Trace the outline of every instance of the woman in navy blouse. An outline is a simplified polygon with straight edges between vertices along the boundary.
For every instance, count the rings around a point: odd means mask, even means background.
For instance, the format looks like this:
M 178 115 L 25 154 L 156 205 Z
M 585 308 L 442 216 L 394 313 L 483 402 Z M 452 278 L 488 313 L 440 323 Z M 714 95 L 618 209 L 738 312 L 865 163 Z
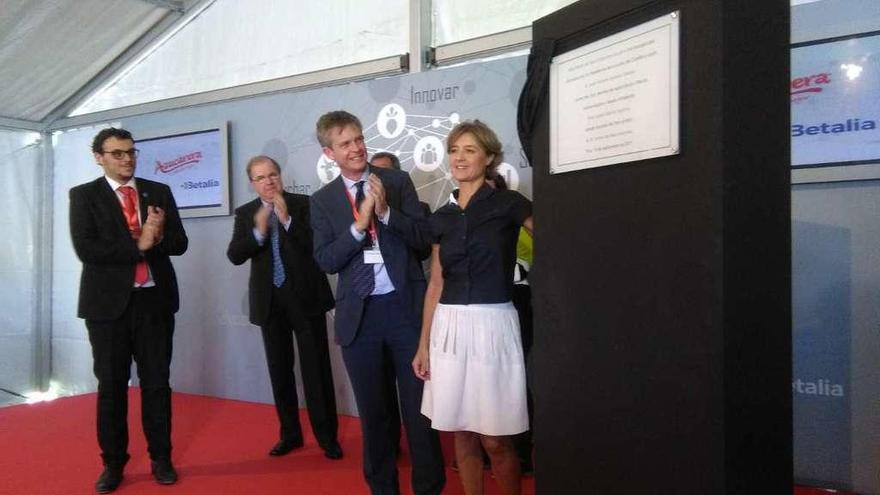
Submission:
M 426 382 L 423 393 L 422 412 L 437 430 L 455 432 L 455 453 L 465 494 L 482 494 L 483 470 L 481 445 L 489 455 L 494 476 L 503 494 L 520 494 L 520 463 L 509 436 L 528 430 L 525 369 L 517 312 L 511 302 L 517 238 L 520 226 L 532 230 L 531 202 L 518 192 L 490 186 L 488 180 L 500 185 L 496 169 L 502 160 L 502 145 L 493 131 L 479 120 L 462 122 L 450 132 L 447 139 L 450 170 L 459 185 L 447 204 L 435 212 L 429 220 L 434 237 L 430 279 L 425 299 L 421 340 L 413 364 L 414 373 Z

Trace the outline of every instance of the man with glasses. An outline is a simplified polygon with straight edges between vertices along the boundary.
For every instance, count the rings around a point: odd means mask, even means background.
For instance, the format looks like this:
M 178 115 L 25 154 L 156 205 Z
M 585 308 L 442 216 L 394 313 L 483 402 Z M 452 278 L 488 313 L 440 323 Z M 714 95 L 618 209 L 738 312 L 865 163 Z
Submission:
M 268 454 L 272 456 L 281 456 L 305 445 L 299 416 L 298 399 L 294 371 L 293 332 L 298 347 L 307 408 L 313 433 L 325 456 L 334 460 L 342 458 L 343 453 L 337 439 L 337 418 L 334 385 L 329 354 L 325 313 L 335 305 L 326 275 L 319 268 L 312 255 L 312 232 L 309 222 L 309 202 L 307 196 L 284 192 L 279 164 L 269 156 L 256 156 L 248 161 L 246 173 L 258 197 L 236 209 L 233 234 L 226 254 L 233 264 L 239 265 L 250 259 L 249 300 L 250 321 L 261 328 L 276 409 L 280 423 L 280 438 Z
M 171 462 L 171 391 L 169 383 L 174 317 L 179 307 L 178 287 L 170 256 L 182 255 L 187 249 L 188 241 L 170 188 L 164 184 L 134 177 L 137 154 L 132 135 L 124 129 L 106 128 L 96 134 L 92 146 L 93 156 L 104 172 L 102 178 L 71 188 L 69 217 L 73 248 L 83 264 L 77 316 L 85 319 L 94 360 L 94 372 L 98 381 L 97 432 L 105 468 L 96 482 L 97 493 L 113 492 L 122 481 L 124 466 L 128 460 L 127 393 L 132 357 L 136 361 L 142 400 L 142 425 L 148 446 L 153 476 L 159 484 L 174 484 L 178 476 Z

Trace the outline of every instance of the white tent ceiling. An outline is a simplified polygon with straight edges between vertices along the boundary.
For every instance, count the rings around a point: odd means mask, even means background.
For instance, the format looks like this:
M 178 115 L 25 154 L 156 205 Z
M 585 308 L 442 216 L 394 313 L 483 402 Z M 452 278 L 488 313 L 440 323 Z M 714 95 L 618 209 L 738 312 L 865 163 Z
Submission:
M 405 68 L 408 36 L 407 21 L 409 0 L 336 0 L 314 4 L 284 0 L 68 0 L 0 0 L 0 127 L 29 130 L 53 129 L 58 123 L 77 125 L 82 113 L 102 116 L 119 108 L 151 104 L 155 106 L 200 93 L 199 102 L 252 95 L 254 91 L 274 91 L 324 82 L 401 72 Z M 322 27 L 315 24 L 329 16 L 333 21 Z M 230 68 L 212 63 L 221 56 Z M 311 72 L 328 71 L 327 75 L 307 77 Z
M 91 94 L 133 62 L 153 44 L 211 5 L 216 0 L 0 0 L 0 127 L 36 130 L 43 130 L 64 119 Z M 875 31 L 880 20 L 879 0 L 790 0 L 795 6 L 792 10 L 792 42 L 798 42 L 856 32 Z M 251 65 L 238 61 L 242 71 L 253 74 L 277 58 L 291 58 L 298 62 L 316 54 L 317 47 L 349 53 L 350 49 L 339 50 L 339 42 L 355 36 L 362 45 L 382 42 L 393 45 L 388 53 L 401 54 L 408 50 L 385 31 L 398 32 L 407 21 L 377 17 L 371 24 L 360 12 L 350 15 L 348 30 L 317 29 L 316 34 L 325 35 L 314 44 L 276 54 L 279 44 L 268 44 L 274 49 L 269 60 L 253 59 Z M 302 3 L 285 0 L 262 0 L 260 7 L 274 18 L 284 14 L 306 16 L 308 26 L 324 21 L 304 11 Z M 330 0 L 328 4 L 351 11 L 353 7 L 390 10 L 421 3 L 425 0 L 389 0 L 362 2 L 358 0 Z M 317 70 L 324 67 L 285 67 L 278 73 L 259 74 L 259 81 Z M 302 45 L 295 36 L 290 35 L 291 23 L 285 22 L 269 36 L 279 36 L 289 45 Z M 247 5 L 243 0 L 231 0 L 213 16 L 228 23 L 228 10 Z M 467 9 L 467 0 L 445 0 L 439 7 L 452 5 Z M 445 10 L 435 10 L 430 12 L 442 28 Z M 251 10 L 256 31 L 266 26 Z M 183 50 L 205 49 L 202 45 L 181 43 Z M 342 66 L 361 61 L 344 59 L 333 63 Z M 371 54 L 364 59 L 388 56 L 385 52 Z M 505 0 L 483 0 L 488 4 L 504 4 Z M 554 3 L 547 0 L 532 0 L 528 4 Z M 242 42 L 236 39 L 225 44 L 235 47 Z M 255 35 L 249 35 L 244 40 L 254 44 Z M 199 73 L 190 76 L 197 81 L 204 76 Z M 209 46 L 212 50 L 221 45 L 215 41 Z M 198 87 L 193 92 L 214 89 Z M 244 82 L 226 81 L 230 86 Z M 571 0 L 555 0 L 562 5 Z M 420 52 L 409 45 L 409 52 Z M 367 40 L 366 34 L 376 35 Z
M 42 121 L 85 86 L 131 47 L 168 17 L 180 17 L 184 2 L 135 0 L 0 0 L 0 118 L 36 123 Z

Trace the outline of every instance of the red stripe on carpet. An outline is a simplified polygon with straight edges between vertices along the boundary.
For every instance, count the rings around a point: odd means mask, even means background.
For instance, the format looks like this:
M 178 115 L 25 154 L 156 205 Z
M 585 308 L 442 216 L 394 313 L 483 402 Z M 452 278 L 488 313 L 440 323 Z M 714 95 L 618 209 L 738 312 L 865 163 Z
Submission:
M 173 460 L 181 477 L 175 488 L 157 486 L 151 477 L 146 446 L 140 426 L 140 398 L 136 388 L 131 390 L 129 411 L 130 453 L 132 457 L 127 466 L 123 483 L 116 493 L 124 494 L 173 493 L 190 495 L 209 494 L 297 493 L 312 495 L 348 495 L 369 493 L 361 473 L 361 431 L 357 418 L 340 416 L 339 439 L 346 456 L 340 461 L 327 460 L 311 435 L 307 415 L 300 411 L 307 443 L 305 447 L 281 458 L 268 457 L 267 452 L 277 439 L 278 423 L 272 405 L 251 403 L 175 393 L 173 403 Z M 94 482 L 102 468 L 95 433 L 95 394 L 87 394 L 34 405 L 22 405 L 0 408 L 0 494 L 52 494 L 94 493 Z M 405 451 L 400 460 L 400 474 L 403 493 L 410 494 L 410 467 L 408 457 Z M 462 491 L 456 473 L 447 469 L 447 485 L 444 494 L 461 495 Z M 525 478 L 523 495 L 534 495 L 534 479 Z M 443 444 L 447 460 L 451 460 L 451 436 L 443 435 Z M 487 495 L 498 493 L 487 472 L 486 479 Z
M 857 495 L 850 492 L 846 492 L 829 489 L 806 487 L 796 487 L 794 491 L 794 495 Z

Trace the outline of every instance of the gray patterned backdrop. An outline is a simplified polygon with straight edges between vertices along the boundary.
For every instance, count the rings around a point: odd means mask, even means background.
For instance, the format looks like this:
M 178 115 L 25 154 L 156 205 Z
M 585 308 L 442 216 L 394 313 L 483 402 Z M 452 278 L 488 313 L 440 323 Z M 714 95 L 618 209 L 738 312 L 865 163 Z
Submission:
M 112 123 L 130 129 L 135 137 L 170 128 L 195 127 L 220 121 L 229 121 L 232 202 L 235 207 L 256 197 L 243 170 L 249 156 L 268 154 L 281 163 L 286 189 L 309 195 L 338 174 L 338 167 L 324 158 L 314 134 L 315 120 L 326 111 L 345 108 L 362 119 L 369 154 L 385 149 L 400 155 L 403 169 L 409 172 L 421 198 L 435 208 L 443 204 L 454 186 L 445 157 L 445 136 L 459 120 L 479 118 L 493 126 L 504 144 L 505 162 L 502 170 L 523 194 L 531 195 L 531 172 L 522 155 L 515 127 L 516 102 L 525 79 L 525 57 L 517 57 L 490 62 L 348 84 L 302 92 L 279 94 L 131 118 Z M 224 254 L 234 225 L 231 216 L 183 220 L 191 242 L 188 252 L 174 261 L 181 287 L 182 308 L 178 314 L 171 382 L 176 391 L 269 403 L 272 398 L 259 329 L 247 322 L 247 264 L 235 268 Z M 73 253 L 67 223 L 67 190 L 74 185 L 97 177 L 101 172 L 89 153 L 89 144 L 98 128 L 90 127 L 55 135 L 55 197 L 62 209 L 57 210 L 54 225 L 53 374 L 66 392 L 94 391 L 89 344 L 83 322 L 75 317 L 80 264 Z M 334 345 L 331 349 L 340 411 L 349 415 L 357 412 L 339 351 Z

